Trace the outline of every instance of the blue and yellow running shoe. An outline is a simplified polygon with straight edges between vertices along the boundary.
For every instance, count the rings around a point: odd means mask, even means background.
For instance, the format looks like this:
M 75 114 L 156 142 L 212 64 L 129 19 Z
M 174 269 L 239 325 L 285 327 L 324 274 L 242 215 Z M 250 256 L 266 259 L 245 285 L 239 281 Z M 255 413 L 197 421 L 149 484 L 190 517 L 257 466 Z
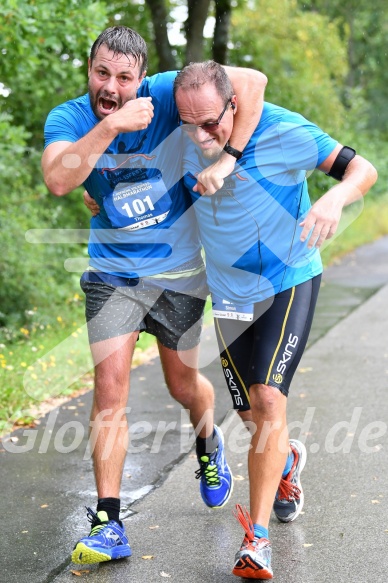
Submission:
M 122 524 L 112 520 L 108 521 L 108 514 L 104 511 L 100 511 L 96 514 L 89 508 L 87 508 L 87 516 L 92 526 L 89 536 L 80 539 L 74 548 L 71 558 L 73 563 L 82 564 L 92 564 L 131 556 L 132 552 Z
M 291 469 L 285 478 L 281 479 L 274 503 L 273 507 L 275 514 L 279 521 L 287 523 L 296 519 L 302 510 L 304 503 L 304 495 L 300 477 L 301 473 L 305 466 L 307 457 L 307 452 L 303 443 L 298 440 L 290 439 L 289 444 L 294 456 L 294 460 Z
M 196 478 L 200 480 L 200 492 L 203 500 L 206 505 L 211 508 L 219 508 L 224 506 L 228 501 L 231 495 L 233 488 L 233 478 L 229 467 L 226 461 L 224 453 L 224 443 L 222 431 L 215 425 L 215 431 L 218 438 L 218 445 L 215 451 L 211 454 L 202 456 L 199 460 L 200 467 L 196 472 Z
M 267 580 L 273 578 L 273 572 L 271 566 L 271 555 L 272 551 L 270 542 L 265 538 L 259 538 L 255 536 L 253 522 L 246 508 L 237 503 L 234 515 L 243 527 L 245 534 L 240 550 L 236 553 L 234 566 L 232 573 L 237 576 L 244 578 Z

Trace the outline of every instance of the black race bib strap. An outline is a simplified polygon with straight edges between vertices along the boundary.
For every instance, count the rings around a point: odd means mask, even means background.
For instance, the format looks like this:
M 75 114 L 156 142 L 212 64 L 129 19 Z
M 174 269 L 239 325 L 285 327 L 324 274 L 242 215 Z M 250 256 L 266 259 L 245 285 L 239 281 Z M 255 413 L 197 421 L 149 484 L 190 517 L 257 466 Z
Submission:
M 345 173 L 345 171 L 349 163 L 356 155 L 356 151 L 352 148 L 345 146 L 340 150 L 330 170 L 326 175 L 330 176 L 339 181 L 341 181 Z

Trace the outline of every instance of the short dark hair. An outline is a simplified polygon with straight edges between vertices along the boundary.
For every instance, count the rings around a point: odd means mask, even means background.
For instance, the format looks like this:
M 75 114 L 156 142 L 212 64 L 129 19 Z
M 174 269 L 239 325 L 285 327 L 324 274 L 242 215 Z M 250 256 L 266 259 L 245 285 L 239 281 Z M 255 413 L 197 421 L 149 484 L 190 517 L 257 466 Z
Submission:
M 178 74 L 175 79 L 173 88 L 174 98 L 179 87 L 185 91 L 192 89 L 197 90 L 207 83 L 214 85 L 218 93 L 225 103 L 233 97 L 234 93 L 232 85 L 228 76 L 223 66 L 211 60 L 197 63 L 193 62 L 183 68 Z
M 148 57 L 147 46 L 143 38 L 133 30 L 124 26 L 114 26 L 106 29 L 100 34 L 91 47 L 90 56 L 90 61 L 93 61 L 99 48 L 104 45 L 116 55 L 130 55 L 134 57 L 136 61 L 140 66 L 140 75 L 147 69 L 148 61 Z

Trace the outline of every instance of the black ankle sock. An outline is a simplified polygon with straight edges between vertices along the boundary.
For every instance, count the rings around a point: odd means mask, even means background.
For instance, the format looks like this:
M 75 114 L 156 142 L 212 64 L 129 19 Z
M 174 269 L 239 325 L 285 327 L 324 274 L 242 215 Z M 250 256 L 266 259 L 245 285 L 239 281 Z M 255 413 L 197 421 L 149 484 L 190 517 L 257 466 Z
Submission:
M 113 520 L 120 523 L 119 513 L 120 513 L 120 498 L 111 498 L 109 497 L 107 498 L 98 499 L 97 508 L 97 512 L 101 511 L 105 511 L 107 513 L 109 520 Z
M 206 438 L 196 437 L 196 453 L 199 460 L 203 456 L 213 453 L 218 446 L 219 439 L 214 429 L 212 436 Z

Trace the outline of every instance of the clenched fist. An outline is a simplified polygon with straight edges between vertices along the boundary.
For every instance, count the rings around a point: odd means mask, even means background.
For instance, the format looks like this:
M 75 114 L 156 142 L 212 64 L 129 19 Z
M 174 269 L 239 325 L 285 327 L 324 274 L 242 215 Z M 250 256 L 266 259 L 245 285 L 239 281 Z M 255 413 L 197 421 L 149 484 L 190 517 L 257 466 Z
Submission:
M 151 122 L 154 115 L 154 109 L 151 97 L 139 98 L 127 101 L 120 109 L 108 116 L 110 123 L 114 124 L 114 128 L 117 134 L 124 132 L 132 132 L 145 129 Z

